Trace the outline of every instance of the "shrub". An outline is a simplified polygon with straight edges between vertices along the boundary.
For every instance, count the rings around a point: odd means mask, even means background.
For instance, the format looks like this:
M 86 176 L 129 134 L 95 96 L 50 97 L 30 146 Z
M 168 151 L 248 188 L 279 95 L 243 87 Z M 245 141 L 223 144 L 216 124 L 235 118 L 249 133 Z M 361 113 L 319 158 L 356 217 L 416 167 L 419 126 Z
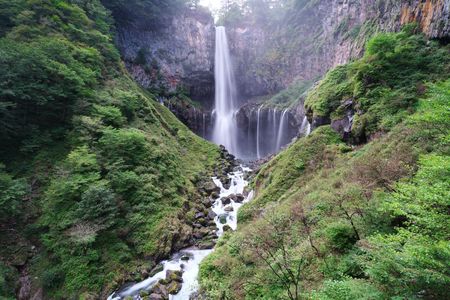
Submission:
M 328 241 L 329 246 L 333 249 L 339 252 L 345 252 L 351 249 L 354 245 L 358 239 L 356 234 L 351 226 L 347 224 L 343 223 L 335 223 L 330 225 L 326 229 L 326 237 Z

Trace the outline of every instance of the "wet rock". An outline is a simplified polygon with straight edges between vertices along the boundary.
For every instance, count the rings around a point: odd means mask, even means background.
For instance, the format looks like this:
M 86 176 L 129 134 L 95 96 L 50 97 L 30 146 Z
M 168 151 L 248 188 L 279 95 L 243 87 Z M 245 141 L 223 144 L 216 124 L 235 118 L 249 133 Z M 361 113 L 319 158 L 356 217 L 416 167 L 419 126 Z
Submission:
M 149 292 L 145 290 L 141 290 L 139 293 L 139 295 L 141 298 L 146 297 L 150 296 L 149 295 Z
M 153 293 L 149 296 L 149 300 L 164 300 L 163 296 L 159 294 Z
M 216 199 L 220 197 L 219 192 L 217 191 L 213 191 L 211 194 L 211 198 L 214 199 Z
M 224 225 L 223 228 L 224 233 L 225 232 L 233 230 L 232 229 L 229 225 Z
M 174 281 L 182 283 L 183 281 L 182 276 L 182 272 L 177 270 L 173 271 L 171 270 L 167 270 L 166 273 L 166 279 L 170 282 Z
M 224 211 L 229 212 L 235 211 L 234 210 L 233 206 L 228 206 L 224 208 Z
M 236 200 L 234 200 L 238 203 L 242 203 L 244 201 L 245 197 L 241 194 L 237 194 L 236 196 Z
M 321 126 L 330 124 L 331 123 L 331 119 L 327 116 L 314 116 L 311 123 L 311 130 L 315 129 Z
M 216 243 L 214 240 L 211 240 L 207 241 L 203 241 L 198 244 L 198 248 L 201 250 L 210 249 L 214 248 L 214 247 Z
M 207 218 L 211 220 L 215 220 L 213 219 L 218 215 L 211 209 L 208 210 Z
M 202 212 L 197 212 L 195 215 L 195 219 L 200 219 L 205 217 L 205 214 Z
M 222 224 L 226 224 L 227 220 L 227 214 L 221 214 L 219 217 L 219 222 Z
M 237 199 L 237 196 L 234 194 L 233 194 L 229 196 L 230 199 L 234 201 L 238 200 Z
M 170 294 L 174 295 L 178 293 L 181 289 L 182 288 L 182 284 L 181 283 L 176 281 L 172 281 L 168 286 L 167 289 L 169 293 Z
M 334 130 L 340 134 L 343 140 L 347 141 L 351 138 L 350 137 L 352 130 L 353 121 L 353 117 L 355 113 L 353 107 L 353 99 L 348 99 L 341 104 L 341 108 L 345 111 L 345 115 L 342 117 L 337 119 L 333 119 L 331 122 L 331 126 Z
M 191 256 L 187 254 L 183 254 L 183 256 L 179 259 L 183 261 L 188 261 L 191 257 Z
M 159 282 L 155 284 L 151 290 L 151 295 L 153 294 L 157 294 L 161 296 L 162 297 L 158 299 L 168 299 L 169 295 L 167 289 L 167 287 Z M 150 299 L 152 299 L 152 296 L 150 296 Z
M 208 198 L 202 200 L 203 207 L 204 205 L 206 208 L 210 208 L 213 204 L 210 200 L 211 199 L 206 199 Z
M 160 264 L 155 267 L 149 272 L 148 277 L 152 277 L 155 276 L 155 275 L 163 270 L 164 270 L 164 265 L 162 264 Z
M 221 198 L 221 201 L 223 205 L 226 205 L 231 203 L 231 201 L 230 197 L 225 197 Z
M 198 219 L 197 222 L 203 226 L 207 226 L 208 222 L 206 219 L 202 218 Z
M 205 182 L 204 188 L 203 186 L 204 191 L 210 195 L 214 192 L 220 192 L 220 188 L 216 186 L 214 182 L 210 181 L 206 183 Z
M 201 229 L 196 229 L 193 234 L 193 237 L 196 239 L 201 239 L 209 233 L 209 230 L 206 228 L 199 228 Z

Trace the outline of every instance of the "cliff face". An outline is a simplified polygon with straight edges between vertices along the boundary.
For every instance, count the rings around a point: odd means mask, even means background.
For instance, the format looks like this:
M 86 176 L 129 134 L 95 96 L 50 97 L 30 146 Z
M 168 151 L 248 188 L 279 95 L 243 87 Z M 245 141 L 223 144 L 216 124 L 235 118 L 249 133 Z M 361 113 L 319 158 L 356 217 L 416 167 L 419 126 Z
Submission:
M 131 22 L 117 26 L 116 42 L 121 52 L 127 68 L 135 80 L 143 86 L 159 91 L 171 92 L 181 89 L 185 90 L 195 100 L 210 104 L 213 95 L 214 83 L 214 22 L 210 13 L 200 9 L 193 10 L 185 9 L 172 16 L 163 24 L 156 26 L 146 26 L 146 20 L 135 19 Z
M 365 41 L 377 31 L 397 31 L 407 23 L 416 22 L 424 33 L 431 38 L 448 38 L 450 34 L 450 0 L 403 1 L 385 0 L 374 1 L 370 0 L 355 1 L 351 0 L 322 0 L 311 2 L 300 10 L 287 12 L 282 23 L 270 24 L 249 20 L 229 25 L 227 29 L 230 41 L 231 49 L 235 62 L 240 94 L 244 99 L 267 94 L 271 94 L 291 84 L 295 79 L 306 80 L 315 80 L 332 67 L 345 63 L 352 59 L 362 55 Z

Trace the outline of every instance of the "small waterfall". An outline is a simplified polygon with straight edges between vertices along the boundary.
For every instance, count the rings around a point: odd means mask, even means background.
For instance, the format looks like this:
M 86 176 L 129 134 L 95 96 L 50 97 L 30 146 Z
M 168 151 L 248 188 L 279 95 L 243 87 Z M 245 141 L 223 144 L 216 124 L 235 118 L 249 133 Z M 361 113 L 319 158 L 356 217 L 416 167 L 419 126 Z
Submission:
M 206 116 L 204 112 L 202 115 L 202 126 L 203 138 L 206 138 Z
M 274 109 L 272 119 L 273 119 L 272 132 L 272 153 L 276 153 L 278 151 L 277 146 L 275 142 L 277 138 L 278 129 L 278 125 L 279 125 L 277 121 L 277 111 L 278 110 Z
M 260 147 L 260 130 L 261 132 L 260 125 L 260 112 L 262 107 L 261 105 L 258 109 L 257 114 L 257 127 L 256 140 L 257 158 L 259 159 L 261 158 Z
M 233 113 L 238 109 L 235 97 L 235 81 L 230 57 L 228 44 L 225 27 L 221 26 L 216 27 L 215 62 L 215 110 L 216 114 L 215 119 L 212 140 L 217 144 L 224 145 L 232 154 L 237 155 L 237 139 L 238 131 L 236 119 Z
M 252 118 L 254 109 L 252 108 L 251 108 L 248 116 L 248 120 L 247 137 L 247 149 L 250 153 L 252 151 L 249 149 L 253 149 L 253 143 L 252 126 Z
M 285 109 L 282 114 L 280 121 L 279 126 L 277 137 L 277 141 L 276 145 L 277 151 L 281 149 L 282 143 L 284 139 L 282 138 L 284 137 L 285 125 L 286 114 L 288 111 L 288 109 Z
M 306 116 L 304 116 L 301 126 L 300 131 L 300 133 L 304 135 L 304 136 L 308 136 L 310 134 L 310 130 L 311 126 Z

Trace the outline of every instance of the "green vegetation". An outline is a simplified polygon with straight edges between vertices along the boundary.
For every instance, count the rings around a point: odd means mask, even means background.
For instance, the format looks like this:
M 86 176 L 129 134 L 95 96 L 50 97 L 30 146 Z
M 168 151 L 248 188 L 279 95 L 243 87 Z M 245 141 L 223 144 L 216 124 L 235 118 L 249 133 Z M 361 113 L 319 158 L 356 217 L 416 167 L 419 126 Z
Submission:
M 339 67 L 328 73 L 320 83 L 308 96 L 305 105 L 311 117 L 325 116 L 335 120 L 342 117 L 345 111 L 346 100 L 350 99 L 354 102 L 353 107 L 359 112 L 355 117 L 352 135 L 357 140 L 363 140 L 380 131 L 384 132 L 388 131 L 402 120 L 404 116 L 413 112 L 418 98 L 425 90 L 424 81 L 432 82 L 441 79 L 445 79 L 450 71 L 450 58 L 448 54 L 448 48 L 439 46 L 438 42 L 427 40 L 423 35 L 415 35 L 415 26 L 411 25 L 404 28 L 401 33 L 391 33 L 379 34 L 368 42 L 366 53 L 361 60 Z
M 281 109 L 288 108 L 298 104 L 299 100 L 306 97 L 307 92 L 312 86 L 312 81 L 296 81 L 285 89 L 274 95 L 264 102 L 269 106 L 274 107 Z
M 18 272 L 14 266 L 26 266 L 37 287 L 43 287 L 45 299 L 89 297 L 103 297 L 125 279 L 141 265 L 168 255 L 174 246 L 170 237 L 177 231 L 165 224 L 176 226 L 181 222 L 177 215 L 184 201 L 198 197 L 194 184 L 202 174 L 211 170 L 219 154 L 215 146 L 204 141 L 193 134 L 166 109 L 154 100 L 154 96 L 140 89 L 127 75 L 112 41 L 111 28 L 112 21 L 107 10 L 97 1 L 22 0 L 18 1 L 0 1 L 0 95 L 0 238 L 0 243 L 5 246 L 0 251 L 0 297 L 14 298 Z M 164 7 L 173 5 L 163 1 Z
M 329 126 L 318 127 L 310 136 L 300 139 L 263 166 L 252 183 L 256 193 L 255 199 L 243 207 L 239 214 L 239 231 L 233 234 L 227 233 L 220 242 L 215 252 L 201 264 L 200 281 L 205 293 L 213 299 L 415 299 L 444 299 L 449 292 L 450 276 L 448 263 L 450 252 L 449 235 L 450 219 L 448 215 L 450 182 L 450 143 L 450 81 L 448 77 L 448 47 L 443 47 L 420 36 L 406 32 L 378 36 L 369 42 L 367 54 L 362 59 L 340 67 L 328 73 L 324 80 L 309 95 L 307 103 L 314 115 L 336 117 L 341 113 L 339 104 L 349 96 L 354 97 L 362 117 L 373 121 L 372 128 L 383 129 L 383 133 L 363 146 L 353 147 L 345 145 Z M 381 89 L 386 97 L 379 97 Z

